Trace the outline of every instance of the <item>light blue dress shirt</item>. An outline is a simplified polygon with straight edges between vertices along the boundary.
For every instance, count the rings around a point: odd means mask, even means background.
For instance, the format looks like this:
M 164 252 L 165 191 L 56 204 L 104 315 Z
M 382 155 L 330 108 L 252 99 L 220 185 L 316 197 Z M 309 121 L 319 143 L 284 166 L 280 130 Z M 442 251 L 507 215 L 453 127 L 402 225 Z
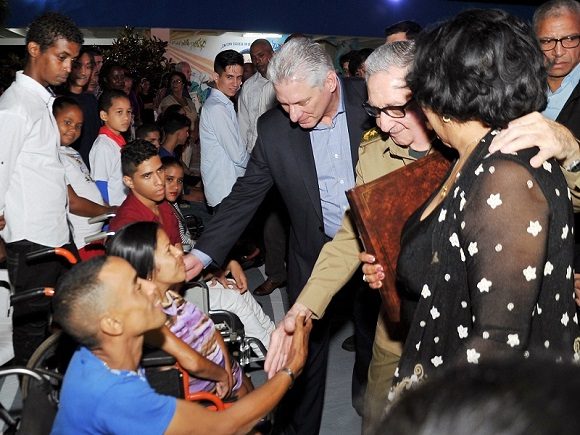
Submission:
M 345 192 L 355 186 L 355 181 L 346 114 L 344 106 L 343 92 L 341 84 L 338 110 L 332 121 L 331 126 L 320 123 L 310 131 L 310 136 L 317 174 L 323 217 L 325 234 L 332 239 L 340 227 L 344 214 L 348 207 L 348 203 Z
M 205 103 L 201 112 L 200 120 L 201 174 L 204 186 L 204 192 L 209 206 L 214 207 L 220 204 L 223 199 L 228 196 L 238 177 L 244 175 L 249 156 L 244 143 L 241 138 L 236 113 L 232 102 L 227 96 L 217 89 L 212 89 L 211 93 Z
M 548 87 L 547 95 L 548 99 L 548 104 L 546 108 L 542 113 L 543 115 L 552 120 L 556 120 L 562 109 L 576 87 L 580 79 L 580 64 L 578 64 L 563 80 L 560 87 L 556 91 L 552 92 Z

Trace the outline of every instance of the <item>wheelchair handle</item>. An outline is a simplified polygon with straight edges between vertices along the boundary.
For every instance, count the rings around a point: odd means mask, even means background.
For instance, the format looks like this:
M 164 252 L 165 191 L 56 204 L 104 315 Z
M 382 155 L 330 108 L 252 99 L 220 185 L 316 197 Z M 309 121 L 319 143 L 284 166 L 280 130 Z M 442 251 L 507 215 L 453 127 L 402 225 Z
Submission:
M 84 240 L 87 244 L 97 241 L 105 239 L 110 236 L 112 236 L 116 233 L 111 231 L 107 232 L 102 231 L 102 232 L 97 233 L 92 235 L 86 236 Z
M 78 261 L 76 257 L 68 250 L 64 248 L 56 247 L 58 248 L 46 248 L 28 253 L 26 256 L 26 261 L 31 261 L 41 259 L 50 255 L 55 255 L 60 256 L 64 258 L 71 264 L 76 264 Z
M 12 305 L 14 305 L 27 300 L 31 299 L 35 297 L 40 296 L 52 297 L 54 294 L 54 288 L 46 287 L 38 287 L 40 288 L 35 288 L 24 291 L 10 296 L 10 301 Z
M 116 216 L 116 212 L 108 212 L 110 213 L 105 213 L 88 219 L 88 223 L 91 224 L 107 221 L 107 220 Z

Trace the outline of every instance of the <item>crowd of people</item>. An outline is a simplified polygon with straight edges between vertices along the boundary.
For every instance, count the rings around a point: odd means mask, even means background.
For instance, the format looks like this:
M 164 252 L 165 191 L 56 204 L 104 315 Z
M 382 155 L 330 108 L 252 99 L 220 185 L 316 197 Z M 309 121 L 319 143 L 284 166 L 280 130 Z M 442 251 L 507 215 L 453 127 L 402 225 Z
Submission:
M 547 393 L 555 405 L 544 411 L 552 421 L 572 417 L 558 410 L 579 376 L 572 364 L 580 362 L 580 275 L 575 274 L 579 228 L 574 225 L 574 212 L 580 208 L 580 4 L 573 0 L 552 0 L 537 8 L 532 25 L 499 9 L 472 9 L 425 29 L 410 20 L 387 27 L 383 46 L 341 56 L 339 72 L 323 46 L 302 35 L 292 35 L 275 54 L 268 39 L 258 39 L 249 46 L 253 70 L 236 50 L 223 50 L 215 56 L 212 90 L 204 101 L 190 94 L 191 65 L 181 61 L 166 77 L 168 86 L 155 91 L 148 77 L 134 77 L 125 66 L 107 61 L 98 49 L 83 47 L 83 35 L 71 20 L 57 13 L 44 14 L 32 23 L 26 36 L 27 63 L 0 99 L 0 131 L 6 143 L 0 149 L 0 234 L 5 244 L 10 282 L 16 294 L 32 287 L 57 286 L 52 308 L 45 298 L 13 307 L 14 364 L 24 364 L 48 333 L 48 315 L 80 344 L 67 369 L 53 433 L 243 433 L 275 407 L 274 433 L 316 434 L 320 431 L 332 319 L 343 304 L 353 313 L 355 362 L 352 375 L 352 405 L 362 417 L 362 433 L 449 433 L 455 417 L 460 434 L 469 423 L 494 417 L 488 407 L 512 397 L 533 398 Z M 451 162 L 447 176 L 432 183 L 428 202 L 417 204 L 404 226 L 396 264 L 381 264 L 361 246 L 345 192 L 437 154 Z M 264 366 L 270 380 L 256 389 L 229 352 L 210 318 L 180 294 L 185 281 L 210 278 L 210 307 L 238 313 L 249 336 L 258 337 L 268 350 Z M 170 353 L 191 376 L 190 391 L 207 391 L 236 401 L 220 416 L 193 404 L 154 392 L 139 367 L 144 342 Z M 267 279 L 253 291 L 262 296 L 285 286 L 291 306 L 277 327 L 250 293 L 241 261 L 254 256 L 263 250 Z M 542 410 L 534 398 L 527 406 L 506 408 L 503 420 L 482 428 L 482 433 L 526 433 Z M 26 262 L 26 254 L 45 247 L 66 247 L 83 261 L 73 268 L 58 261 Z M 378 290 L 394 269 L 400 305 L 396 319 L 385 310 Z M 85 241 L 85 237 L 101 230 L 102 223 L 88 225 L 87 218 L 113 212 L 108 243 Z M 192 235 L 181 203 L 193 208 L 203 221 L 203 233 Z M 260 248 L 236 255 L 247 240 L 259 240 Z M 519 368 L 537 378 L 529 386 L 516 375 Z M 396 210 L 403 195 L 383 198 Z M 562 424 L 559 433 L 573 433 L 574 424 Z M 465 405 L 461 412 L 451 412 L 458 397 Z M 428 403 L 437 403 L 437 412 L 427 412 Z M 507 422 L 515 414 L 524 421 Z

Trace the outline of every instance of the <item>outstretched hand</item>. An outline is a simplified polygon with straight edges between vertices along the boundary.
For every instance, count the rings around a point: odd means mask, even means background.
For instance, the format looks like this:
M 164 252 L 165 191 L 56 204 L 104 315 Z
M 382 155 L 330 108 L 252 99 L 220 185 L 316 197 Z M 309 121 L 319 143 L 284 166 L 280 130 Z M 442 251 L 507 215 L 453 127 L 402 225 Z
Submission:
M 190 281 L 201 273 L 204 267 L 202 261 L 198 257 L 193 254 L 189 253 L 183 257 L 186 273 L 186 281 Z
M 269 348 L 264 368 L 267 373 L 269 378 L 272 378 L 279 370 L 288 365 L 294 338 L 299 318 L 303 319 L 302 324 L 306 318 L 311 323 L 310 319 L 313 313 L 302 304 L 295 303 L 288 312 L 285 317 L 277 326 L 271 335 Z

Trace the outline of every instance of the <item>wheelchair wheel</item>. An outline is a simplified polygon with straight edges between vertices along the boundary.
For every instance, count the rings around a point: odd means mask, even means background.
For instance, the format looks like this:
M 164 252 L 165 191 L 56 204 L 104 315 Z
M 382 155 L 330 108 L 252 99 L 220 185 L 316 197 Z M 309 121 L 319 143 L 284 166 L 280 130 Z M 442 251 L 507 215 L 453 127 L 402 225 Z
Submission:
M 30 358 L 26 366 L 27 368 L 35 370 L 41 373 L 46 372 L 49 374 L 49 378 L 56 390 L 60 390 L 60 384 L 76 347 L 76 343 L 61 331 L 57 331 L 50 336 L 38 347 Z M 30 378 L 25 377 L 22 382 L 22 395 L 24 399 L 27 397 L 30 386 Z

